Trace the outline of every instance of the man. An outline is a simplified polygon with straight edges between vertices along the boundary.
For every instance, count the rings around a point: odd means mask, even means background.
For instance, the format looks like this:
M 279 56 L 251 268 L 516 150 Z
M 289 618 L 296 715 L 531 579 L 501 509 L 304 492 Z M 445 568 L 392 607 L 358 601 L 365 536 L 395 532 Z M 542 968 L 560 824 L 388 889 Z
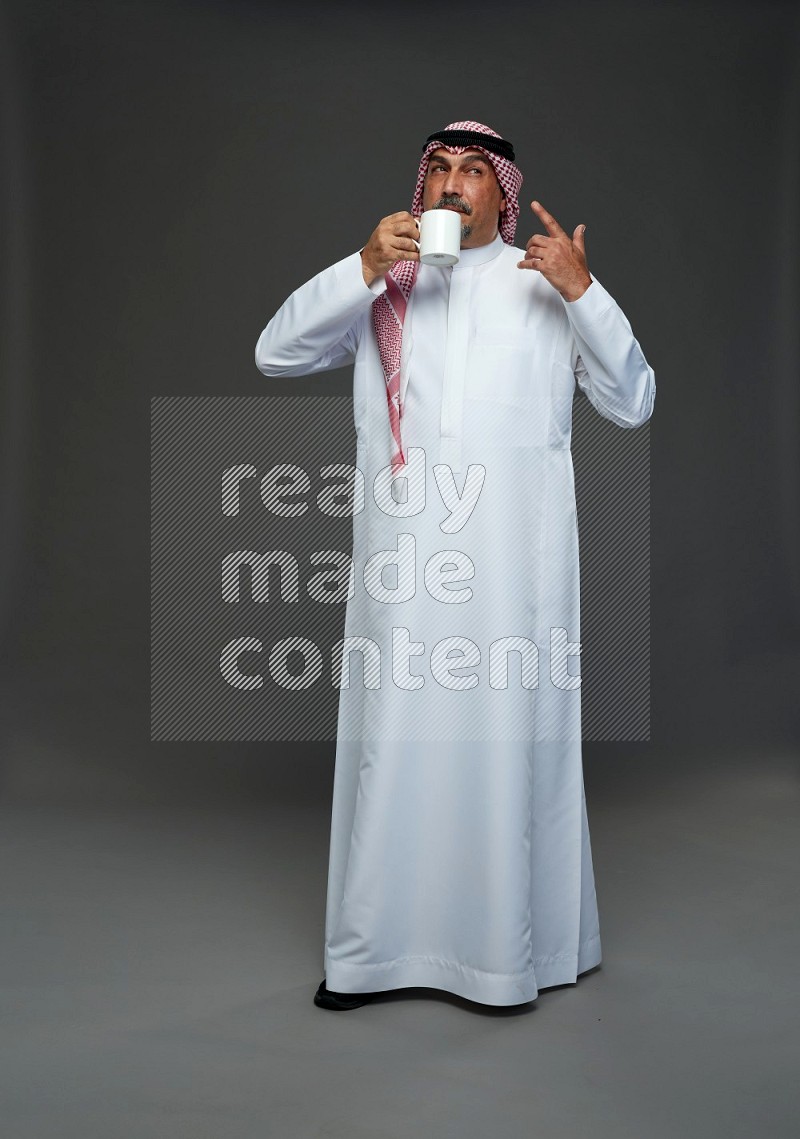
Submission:
M 424 147 L 411 211 L 383 217 L 363 248 L 327 268 L 292 294 L 262 332 L 256 348 L 256 365 L 268 376 L 302 375 L 353 363 L 358 469 L 374 493 L 354 516 L 354 580 L 365 587 L 350 592 L 346 610 L 330 850 L 323 978 L 314 1003 L 335 1010 L 359 1007 L 378 992 L 409 986 L 434 987 L 489 1005 L 511 1005 L 535 999 L 540 988 L 569 983 L 602 960 L 582 771 L 580 719 L 578 543 L 570 443 L 572 400 L 577 386 L 601 414 L 623 427 L 636 427 L 651 417 L 655 379 L 620 307 L 587 268 L 582 225 L 569 236 L 537 201 L 531 208 L 547 232 L 532 236 L 524 249 L 513 246 L 522 177 L 510 143 L 484 124 L 463 120 L 429 137 Z M 462 220 L 460 259 L 452 268 L 419 263 L 417 218 L 427 209 L 455 209 Z

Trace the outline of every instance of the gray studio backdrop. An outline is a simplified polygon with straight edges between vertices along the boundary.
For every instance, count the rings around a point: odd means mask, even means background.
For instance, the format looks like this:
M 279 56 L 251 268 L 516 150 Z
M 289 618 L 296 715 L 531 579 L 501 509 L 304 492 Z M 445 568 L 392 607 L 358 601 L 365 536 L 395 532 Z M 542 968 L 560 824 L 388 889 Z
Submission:
M 172 785 L 202 794 L 224 776 L 250 788 L 262 779 L 307 786 L 307 763 L 329 772 L 332 742 L 154 742 L 150 741 L 149 432 L 152 396 L 348 395 L 351 380 L 344 370 L 290 382 L 262 377 L 252 361 L 257 335 L 287 294 L 318 270 L 361 247 L 382 215 L 409 207 L 421 143 L 432 130 L 460 117 L 486 121 L 513 141 L 525 177 L 518 243 L 539 228 L 527 204 L 536 196 L 570 232 L 584 221 L 589 266 L 622 306 L 655 372 L 659 391 L 649 436 L 651 491 L 651 740 L 666 747 L 782 743 L 794 737 L 800 582 L 797 342 L 800 96 L 798 18 L 792 5 L 458 5 L 456 9 L 276 8 L 255 3 L 59 3 L 17 0 L 2 9 L 3 178 L 2 500 L 3 736 L 6 790 L 87 794 L 102 786 L 140 795 Z M 578 481 L 579 522 L 592 492 Z M 607 745 L 586 745 L 588 759 Z

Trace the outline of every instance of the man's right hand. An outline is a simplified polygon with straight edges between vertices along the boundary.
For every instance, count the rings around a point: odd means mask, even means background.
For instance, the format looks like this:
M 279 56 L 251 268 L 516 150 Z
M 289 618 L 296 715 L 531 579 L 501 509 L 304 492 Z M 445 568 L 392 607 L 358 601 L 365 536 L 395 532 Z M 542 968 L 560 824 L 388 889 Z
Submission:
M 362 270 L 365 282 L 369 286 L 377 277 L 386 273 L 397 260 L 419 260 L 419 253 L 413 239 L 419 239 L 419 224 L 410 212 L 402 211 L 383 218 L 372 234 L 367 244 L 361 252 Z

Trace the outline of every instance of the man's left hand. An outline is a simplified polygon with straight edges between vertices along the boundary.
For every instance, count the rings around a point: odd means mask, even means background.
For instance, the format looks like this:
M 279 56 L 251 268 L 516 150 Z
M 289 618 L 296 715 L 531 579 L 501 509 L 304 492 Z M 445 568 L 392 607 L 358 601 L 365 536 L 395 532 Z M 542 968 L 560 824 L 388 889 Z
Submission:
M 516 264 L 518 268 L 538 270 L 566 301 L 576 301 L 593 282 L 587 267 L 583 234 L 585 225 L 578 225 L 571 239 L 552 215 L 537 201 L 532 201 L 531 208 L 548 231 L 549 236 L 534 234 L 526 244 L 526 258 Z

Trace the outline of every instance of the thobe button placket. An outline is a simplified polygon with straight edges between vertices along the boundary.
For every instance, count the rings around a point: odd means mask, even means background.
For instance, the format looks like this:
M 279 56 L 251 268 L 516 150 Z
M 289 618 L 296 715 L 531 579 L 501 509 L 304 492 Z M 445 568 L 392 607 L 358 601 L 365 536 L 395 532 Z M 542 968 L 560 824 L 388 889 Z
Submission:
M 463 407 L 465 374 L 467 361 L 470 303 L 472 273 L 468 268 L 452 272 L 449 292 L 446 346 L 441 410 L 439 462 L 450 466 L 455 474 L 461 470 L 462 457 Z

